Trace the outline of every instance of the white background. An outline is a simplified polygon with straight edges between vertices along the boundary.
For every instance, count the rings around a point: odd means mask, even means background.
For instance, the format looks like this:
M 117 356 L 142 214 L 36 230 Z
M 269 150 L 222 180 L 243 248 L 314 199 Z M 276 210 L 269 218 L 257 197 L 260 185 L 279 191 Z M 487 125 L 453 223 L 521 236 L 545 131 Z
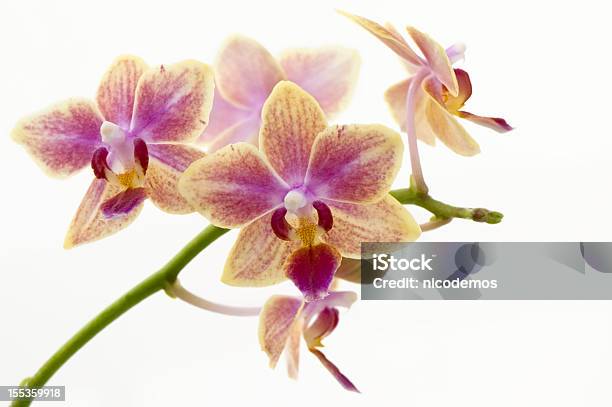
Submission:
M 222 39 L 235 31 L 254 37 L 275 53 L 291 46 L 315 46 L 334 43 L 359 49 L 363 62 L 359 84 L 351 106 L 338 122 L 378 122 L 395 127 L 381 97 L 384 89 L 404 76 L 393 54 L 362 29 L 334 12 L 337 7 L 381 21 L 415 25 L 446 45 L 460 40 L 468 45 L 466 62 L 459 64 L 470 72 L 475 90 L 468 111 L 505 117 L 517 129 L 505 136 L 467 124 L 484 151 L 474 159 L 455 156 L 444 147 L 422 147 L 424 170 L 434 196 L 453 204 L 489 207 L 506 213 L 504 222 L 495 226 L 459 221 L 422 237 L 434 241 L 527 241 L 610 240 L 610 186 L 612 138 L 610 132 L 610 13 L 603 2 L 476 2 L 466 1 L 278 2 L 194 1 L 136 2 L 108 1 L 5 1 L 0 6 L 1 69 L 0 172 L 2 179 L 0 237 L 0 385 L 12 385 L 34 372 L 47 357 L 99 310 L 162 265 L 207 223 L 199 215 L 167 216 L 148 203 L 140 218 L 130 228 L 106 240 L 69 251 L 61 249 L 65 230 L 92 176 L 88 170 L 64 182 L 47 178 L 8 136 L 18 118 L 70 96 L 93 96 L 102 73 L 115 56 L 125 53 L 139 54 L 151 64 L 168 63 L 191 57 L 211 63 Z M 319 405 L 508 406 L 576 405 L 607 406 L 610 402 L 612 305 L 607 302 L 362 302 L 342 316 L 339 328 L 326 342 L 326 352 L 358 386 L 364 394 L 351 394 L 341 389 L 313 357 L 303 352 L 300 381 L 288 380 L 282 362 L 276 371 L 270 370 L 257 342 L 257 320 L 225 317 L 206 313 L 158 294 L 136 307 L 93 340 L 54 376 L 50 384 L 66 385 L 69 406 L 268 405 Z M 294 291 L 289 284 L 266 289 L 242 289 L 223 286 L 218 280 L 228 250 L 236 232 L 223 237 L 184 270 L 180 277 L 187 288 L 211 298 L 235 304 L 256 305 L 273 293 Z M 409 165 L 406 159 L 397 186 L 406 186 Z M 425 221 L 425 213 L 414 210 L 415 215 Z

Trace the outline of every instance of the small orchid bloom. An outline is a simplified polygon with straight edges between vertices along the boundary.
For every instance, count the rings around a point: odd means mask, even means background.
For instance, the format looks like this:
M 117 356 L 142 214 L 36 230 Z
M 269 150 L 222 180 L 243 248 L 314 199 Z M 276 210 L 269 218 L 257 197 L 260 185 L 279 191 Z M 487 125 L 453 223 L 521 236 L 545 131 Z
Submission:
M 471 156 L 480 152 L 479 145 L 454 117 L 460 117 L 502 133 L 513 129 L 503 118 L 480 116 L 460 110 L 471 95 L 472 87 L 469 75 L 461 69 L 453 69 L 452 64 L 463 59 L 465 48 L 464 44 L 456 44 L 446 49 L 426 34 L 413 27 L 407 27 L 408 33 L 423 55 L 419 56 L 392 25 L 382 26 L 363 17 L 342 13 L 374 35 L 398 55 L 406 68 L 413 76 L 393 86 L 386 91 L 385 98 L 396 121 L 404 132 L 410 133 L 415 132 L 417 138 L 431 145 L 435 145 L 436 137 L 457 154 Z
M 251 39 L 241 36 L 233 36 L 228 39 L 219 52 L 215 65 L 216 91 L 209 124 L 199 140 L 206 145 L 210 153 L 230 143 L 246 141 L 256 144 L 261 123 L 261 108 L 275 85 L 282 80 L 289 80 L 299 85 L 316 99 L 328 118 L 345 108 L 349 101 L 357 79 L 360 63 L 359 55 L 356 51 L 338 47 L 327 47 L 315 49 L 291 49 L 283 52 L 277 61 L 262 45 Z
M 333 332 L 339 321 L 339 313 L 337 307 L 349 308 L 358 298 L 354 292 L 332 292 L 325 299 L 315 302 L 305 303 L 299 298 L 287 296 L 273 296 L 265 304 L 260 314 L 259 331 L 259 339 L 262 349 L 268 355 L 271 368 L 275 367 L 281 355 L 285 350 L 289 377 L 296 379 L 298 374 L 299 362 L 300 336 L 304 338 L 308 349 L 336 379 L 346 390 L 359 392 L 355 386 L 318 348 L 324 345 L 320 342 Z
M 70 99 L 20 121 L 12 133 L 12 139 L 23 145 L 45 172 L 54 177 L 68 177 L 90 164 L 95 176 L 71 224 L 65 240 L 66 248 L 103 238 L 125 227 L 135 219 L 147 197 L 162 210 L 172 213 L 188 213 L 194 211 L 177 190 L 179 176 L 190 163 L 204 155 L 201 151 L 183 143 L 196 139 L 205 127 L 212 104 L 214 84 L 212 69 L 197 61 L 186 61 L 165 67 L 149 68 L 141 59 L 131 56 L 122 56 L 115 61 L 105 74 L 98 89 L 96 103 L 86 99 Z
M 258 149 L 248 142 L 229 145 L 193 163 L 180 178 L 179 189 L 185 198 L 214 225 L 226 228 L 242 228 L 225 265 L 222 280 L 228 284 L 242 286 L 265 286 L 291 279 L 309 302 L 325 297 L 342 256 L 359 259 L 361 241 L 413 241 L 420 235 L 420 228 L 406 209 L 387 193 L 400 167 L 404 147 L 399 134 L 381 125 L 363 125 L 327 126 L 324 113 L 314 98 L 292 82 L 282 81 L 275 86 L 263 107 Z

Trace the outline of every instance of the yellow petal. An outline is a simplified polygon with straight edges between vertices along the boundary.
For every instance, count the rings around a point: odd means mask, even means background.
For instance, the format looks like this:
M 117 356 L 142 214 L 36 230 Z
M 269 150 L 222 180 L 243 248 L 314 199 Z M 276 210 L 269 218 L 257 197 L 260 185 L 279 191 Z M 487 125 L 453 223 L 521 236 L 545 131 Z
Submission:
M 436 102 L 430 98 L 425 109 L 426 114 L 429 124 L 436 135 L 445 145 L 456 153 L 465 156 L 472 156 L 479 153 L 480 149 L 478 144 L 467 132 L 462 125 L 458 123 L 456 119 Z

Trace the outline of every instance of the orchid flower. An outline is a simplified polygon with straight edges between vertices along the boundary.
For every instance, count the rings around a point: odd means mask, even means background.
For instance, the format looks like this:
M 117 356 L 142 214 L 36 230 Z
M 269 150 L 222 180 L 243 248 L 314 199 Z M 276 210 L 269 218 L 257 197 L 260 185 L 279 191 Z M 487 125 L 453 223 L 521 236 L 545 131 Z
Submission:
M 456 153 L 468 156 L 476 154 L 480 151 L 477 143 L 456 120 L 453 116 L 460 117 L 500 132 L 509 132 L 513 128 L 502 118 L 480 116 L 460 110 L 472 94 L 472 86 L 468 73 L 460 69 L 453 69 L 452 64 L 464 58 L 464 44 L 456 44 L 446 49 L 426 34 L 413 27 L 407 27 L 408 33 L 424 56 L 417 55 L 402 36 L 389 23 L 385 28 L 366 18 L 345 14 L 373 34 L 402 58 L 404 65 L 413 76 L 387 89 L 385 96 L 395 119 L 404 131 L 410 131 L 410 127 L 415 126 L 417 138 L 433 146 L 436 137 Z
M 338 47 L 327 47 L 316 49 L 291 49 L 283 52 L 277 61 L 262 45 L 251 39 L 241 36 L 233 36 L 226 41 L 219 52 L 215 65 L 216 90 L 209 124 L 199 140 L 205 144 L 210 152 L 214 151 L 228 144 L 243 141 L 256 143 L 261 122 L 260 117 L 263 104 L 276 84 L 280 81 L 286 79 L 294 82 L 315 97 L 327 116 L 331 117 L 345 107 L 350 99 L 359 71 L 360 59 L 356 51 Z
M 423 55 L 418 55 L 392 25 L 388 24 L 384 27 L 366 18 L 343 12 L 339 12 L 370 32 L 399 56 L 411 77 L 393 86 L 385 92 L 385 98 L 396 121 L 404 132 L 408 134 L 413 177 L 419 191 L 427 192 L 427 188 L 423 176 L 418 151 L 417 138 L 433 146 L 437 137 L 455 153 L 465 156 L 473 156 L 481 151 L 478 144 L 454 117 L 460 117 L 500 132 L 508 132 L 513 129 L 504 119 L 480 116 L 460 110 L 471 95 L 472 88 L 469 76 L 465 71 L 453 68 L 452 64 L 464 58 L 464 44 L 455 44 L 445 50 L 442 46 L 426 34 L 413 27 L 407 27 L 408 33 Z
M 259 136 L 259 149 L 247 142 L 229 145 L 195 162 L 184 172 L 179 183 L 179 190 L 187 200 L 214 225 L 225 228 L 242 228 L 226 262 L 222 279 L 226 283 L 239 286 L 265 286 L 291 279 L 309 302 L 325 297 L 342 256 L 360 258 L 360 241 L 414 241 L 419 235 L 421 230 L 408 211 L 387 193 L 400 167 L 403 150 L 400 134 L 380 125 L 349 125 L 328 127 L 324 113 L 314 98 L 292 82 L 282 81 L 275 86 L 262 111 L 262 124 Z
M 324 345 L 320 342 L 334 331 L 339 321 L 338 306 L 348 308 L 358 299 L 354 292 L 332 292 L 325 299 L 315 302 L 305 303 L 299 298 L 287 296 L 273 296 L 265 304 L 260 315 L 259 332 L 259 340 L 262 348 L 269 357 L 271 368 L 275 367 L 284 350 L 287 358 L 288 373 L 291 378 L 297 378 L 299 363 L 300 336 L 303 336 L 309 351 L 316 356 L 323 365 L 336 379 L 347 390 L 358 392 L 355 386 L 318 348 Z
M 115 60 L 104 76 L 99 86 L 96 101 L 74 98 L 55 105 L 44 111 L 21 120 L 11 134 L 13 139 L 24 146 L 46 173 L 56 177 L 67 177 L 91 164 L 95 176 L 69 228 L 65 241 L 66 248 L 103 238 L 125 227 L 135 219 L 147 197 L 162 210 L 172 213 L 188 213 L 194 211 L 177 190 L 179 176 L 190 163 L 204 155 L 201 151 L 185 144 L 199 136 L 205 127 L 211 109 L 214 85 L 213 72 L 207 65 L 194 61 L 185 61 L 174 65 L 149 68 L 141 59 L 131 56 L 122 56 Z

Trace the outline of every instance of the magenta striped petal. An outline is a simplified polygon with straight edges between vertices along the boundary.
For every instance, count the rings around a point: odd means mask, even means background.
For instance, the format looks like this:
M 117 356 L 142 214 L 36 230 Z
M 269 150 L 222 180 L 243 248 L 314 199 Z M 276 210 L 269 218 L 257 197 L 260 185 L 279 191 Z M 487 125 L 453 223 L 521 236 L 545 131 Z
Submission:
M 189 213 L 195 211 L 192 207 L 179 192 L 178 187 L 178 183 L 181 175 L 189 165 L 200 158 L 204 157 L 204 153 L 200 150 L 186 145 L 174 144 L 148 144 L 149 153 L 151 158 L 149 167 L 146 173 L 145 184 L 148 196 L 155 205 L 166 212 L 171 213 Z
M 138 215 L 142 207 L 142 203 L 126 215 L 107 219 L 103 214 L 100 208 L 104 202 L 121 192 L 121 189 L 102 179 L 95 179 L 90 186 L 81 203 L 77 212 L 72 221 L 66 236 L 64 244 L 64 248 L 71 248 L 78 245 L 94 241 L 111 235 L 128 226 Z
M 284 74 L 280 66 L 275 59 L 262 45 L 247 37 L 236 35 L 228 39 L 220 50 L 215 63 L 215 75 L 219 91 L 225 99 L 236 106 L 244 108 L 248 110 L 259 109 L 277 83 L 284 79 Z
M 132 117 L 135 95 L 137 84 L 141 76 L 148 68 L 144 61 L 138 57 L 126 55 L 116 59 L 105 74 L 99 86 L 96 99 L 98 106 L 104 117 L 107 121 L 114 123 L 124 129 L 129 128 Z
M 136 91 L 134 109 L 130 130 L 133 136 L 142 138 L 148 142 L 166 142 L 189 141 L 198 137 L 204 129 L 208 121 L 214 94 L 214 82 L 212 70 L 206 65 L 195 61 L 185 61 L 177 64 L 150 69 L 141 76 Z
M 102 119 L 94 104 L 90 101 L 81 99 L 71 99 L 52 106 L 44 111 L 25 118 L 18 122 L 11 134 L 12 139 L 22 145 L 45 172 L 52 176 L 59 177 L 66 177 L 89 165 L 94 152 L 101 142 L 100 129 Z
M 341 201 L 361 203 L 379 200 L 388 192 L 401 164 L 403 149 L 403 145 L 400 135 L 389 128 L 379 125 L 348 125 L 329 127 L 317 137 L 313 147 L 305 183 L 309 190 L 317 196 Z
M 101 207 L 102 213 L 107 219 L 111 219 L 115 217 L 127 215 L 138 208 L 141 203 L 145 200 L 147 196 L 145 188 L 129 188 L 123 191 L 104 202 Z
M 359 74 L 360 60 L 358 52 L 354 50 L 338 47 L 327 47 L 316 49 L 297 49 L 285 51 L 280 58 L 280 62 L 289 80 L 296 83 L 303 89 L 314 97 L 328 117 L 332 116 L 345 108 L 349 102 Z
M 341 261 L 341 255 L 334 247 L 322 243 L 313 246 L 305 247 L 299 249 L 292 253 L 287 260 L 284 267 L 288 278 L 292 280 L 297 287 L 303 294 L 306 301 L 315 301 L 326 297 L 335 272 Z
M 291 186 L 302 185 L 305 176 L 312 147 L 315 137 L 326 128 L 325 115 L 314 98 L 292 82 L 282 81 L 275 86 L 270 97 L 266 100 L 262 112 L 262 122 L 259 140 L 260 148 L 278 174 Z
M 226 147 L 193 163 L 185 172 L 181 178 L 178 189 L 190 204 L 217 226 L 229 228 L 240 227 L 253 221 L 281 204 L 289 188 L 273 171 L 255 147 L 246 143 L 238 143 Z

